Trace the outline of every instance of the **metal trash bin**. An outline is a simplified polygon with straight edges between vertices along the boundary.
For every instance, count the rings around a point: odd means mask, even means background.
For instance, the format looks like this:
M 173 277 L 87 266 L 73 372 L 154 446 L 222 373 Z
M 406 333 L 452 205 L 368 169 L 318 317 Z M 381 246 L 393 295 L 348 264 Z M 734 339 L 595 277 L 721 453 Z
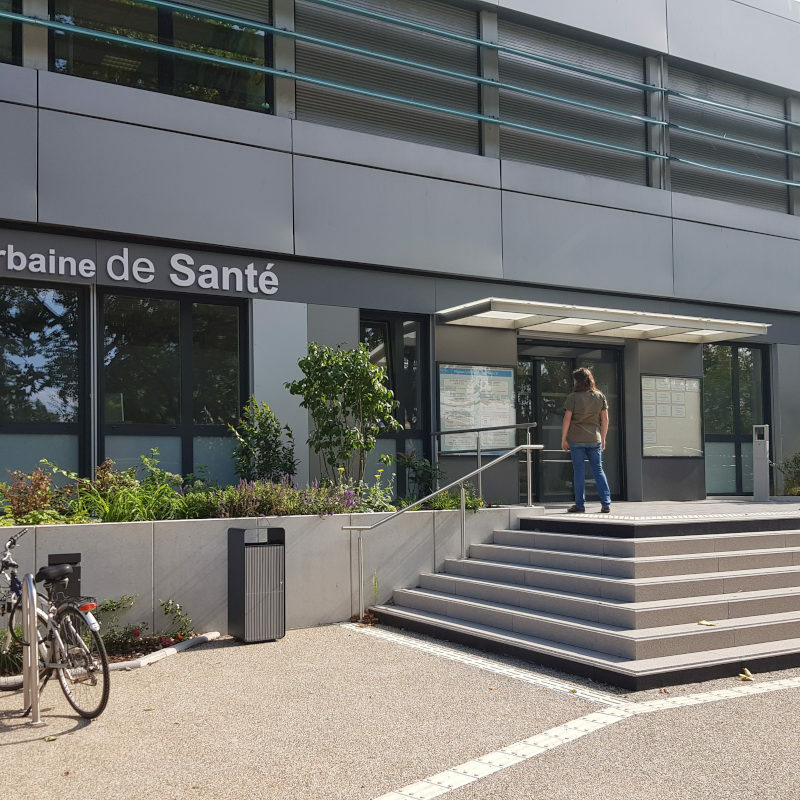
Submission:
M 264 528 L 254 529 L 228 528 L 228 633 L 234 637 L 245 642 L 272 641 L 285 636 L 285 530 L 281 528 Z

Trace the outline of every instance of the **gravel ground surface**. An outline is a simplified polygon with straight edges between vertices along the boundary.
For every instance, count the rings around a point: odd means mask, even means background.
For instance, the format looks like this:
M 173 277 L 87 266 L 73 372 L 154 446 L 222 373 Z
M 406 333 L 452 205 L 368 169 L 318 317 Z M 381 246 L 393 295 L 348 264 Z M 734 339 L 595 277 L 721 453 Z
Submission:
M 74 716 L 56 684 L 47 686 L 41 700 L 43 727 L 36 729 L 20 718 L 21 693 L 0 693 L 0 741 L 16 771 L 15 790 L 53 795 L 55 791 L 85 798 L 260 798 L 290 800 L 369 800 L 598 710 L 606 705 L 500 675 L 341 625 L 292 631 L 276 643 L 241 645 L 226 638 L 181 652 L 146 668 L 113 673 L 109 706 L 98 720 L 88 723 Z M 800 798 L 796 765 L 800 751 L 796 730 L 800 689 L 787 690 L 656 712 L 626 719 L 444 795 L 449 800 L 530 800 L 702 798 Z M 627 693 L 528 665 L 530 672 L 605 691 L 634 703 L 665 698 L 659 690 Z M 730 679 L 668 689 L 672 696 L 743 686 L 733 675 Z M 757 682 L 800 675 L 797 670 L 756 676 Z M 500 665 L 521 665 L 512 659 L 492 659 Z M 469 649 L 454 647 L 451 652 L 474 654 Z M 414 635 L 412 642 L 434 641 Z

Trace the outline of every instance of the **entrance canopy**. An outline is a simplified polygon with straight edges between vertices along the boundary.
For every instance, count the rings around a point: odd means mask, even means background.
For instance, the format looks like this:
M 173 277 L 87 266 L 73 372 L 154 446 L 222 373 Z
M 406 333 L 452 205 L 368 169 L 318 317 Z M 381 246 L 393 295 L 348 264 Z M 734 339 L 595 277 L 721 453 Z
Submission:
M 520 333 L 548 333 L 626 338 L 670 342 L 707 343 L 763 335 L 767 334 L 768 324 L 582 306 L 493 298 L 492 297 L 437 312 L 437 319 L 440 323 L 516 330 Z

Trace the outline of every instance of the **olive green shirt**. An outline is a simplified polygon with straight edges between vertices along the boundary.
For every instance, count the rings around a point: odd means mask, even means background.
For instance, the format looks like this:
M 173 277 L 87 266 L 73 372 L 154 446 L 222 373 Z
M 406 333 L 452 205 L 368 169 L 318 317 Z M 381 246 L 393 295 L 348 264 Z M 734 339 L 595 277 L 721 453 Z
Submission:
M 601 391 L 593 391 L 573 392 L 565 399 L 565 410 L 573 412 L 567 434 L 568 441 L 580 444 L 601 443 L 601 411 L 608 408 L 607 400 Z

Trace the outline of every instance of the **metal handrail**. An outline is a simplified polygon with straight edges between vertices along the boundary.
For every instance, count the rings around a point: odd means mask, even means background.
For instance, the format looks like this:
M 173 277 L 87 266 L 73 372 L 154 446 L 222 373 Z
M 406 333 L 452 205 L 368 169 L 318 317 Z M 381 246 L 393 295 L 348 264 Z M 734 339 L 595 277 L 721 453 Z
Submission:
M 543 449 L 543 445 L 534 445 L 529 442 L 524 445 L 519 445 L 469 473 L 407 506 L 370 525 L 355 525 L 343 526 L 342 530 L 355 530 L 359 531 L 358 544 L 358 561 L 359 583 L 358 587 L 359 603 L 359 620 L 363 620 L 364 616 L 363 587 L 364 580 L 363 557 L 363 535 L 365 531 L 370 531 L 396 518 L 438 495 L 456 486 L 460 486 L 461 553 L 459 557 L 464 558 L 466 554 L 466 491 L 464 485 L 466 481 L 521 451 L 527 451 L 527 506 L 532 508 L 531 451 Z M 530 440 L 530 431 L 528 431 L 528 440 Z
M 438 463 L 440 454 L 438 442 L 440 436 L 453 434 L 476 433 L 476 452 L 477 466 L 480 467 L 482 462 L 482 451 L 480 437 L 481 432 L 500 430 L 527 430 L 527 444 L 531 444 L 530 429 L 537 427 L 537 422 L 528 422 L 530 423 L 511 424 L 496 426 L 477 427 L 461 429 L 443 430 L 435 431 L 430 434 L 433 444 L 433 460 L 434 464 Z M 478 494 L 482 496 L 482 473 L 478 473 Z M 472 452 L 471 449 L 463 451 L 448 451 L 448 455 L 459 455 Z M 528 492 L 530 496 L 530 486 Z

